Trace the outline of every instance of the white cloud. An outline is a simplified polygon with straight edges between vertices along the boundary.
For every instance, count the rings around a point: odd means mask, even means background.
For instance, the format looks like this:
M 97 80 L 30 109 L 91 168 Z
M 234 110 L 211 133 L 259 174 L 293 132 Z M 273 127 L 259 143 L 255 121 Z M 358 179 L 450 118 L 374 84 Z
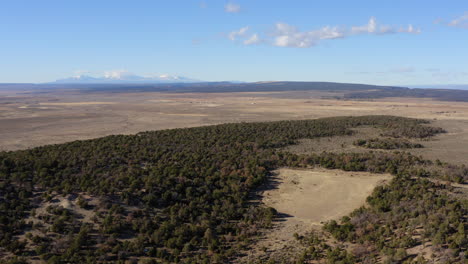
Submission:
M 394 27 L 387 25 L 379 25 L 376 18 L 375 17 L 371 17 L 366 25 L 362 26 L 355 26 L 351 27 L 350 33 L 355 35 L 360 34 L 389 34 L 398 33 L 396 32 L 403 33 L 418 34 L 422 31 L 421 30 L 416 28 L 412 25 L 411 24 L 406 27 L 400 27 L 397 31 Z
M 377 29 L 377 24 L 376 19 L 375 17 L 371 17 L 369 20 L 368 24 L 363 26 L 355 26 L 351 27 L 351 33 L 354 34 L 371 33 L 375 33 Z
M 449 26 L 465 28 L 468 28 L 468 11 L 466 11 L 463 15 L 453 20 L 448 23 Z
M 264 36 L 256 34 L 251 36 L 249 39 L 244 40 L 244 44 L 248 45 L 261 42 L 264 43 L 279 47 L 285 47 L 308 48 L 317 45 L 320 41 L 325 40 L 337 39 L 366 34 L 371 35 L 378 35 L 402 33 L 413 34 L 418 34 L 422 31 L 412 25 L 398 27 L 386 25 L 380 25 L 375 17 L 371 17 L 366 25 L 346 27 L 332 26 L 325 26 L 318 29 L 307 31 L 301 31 L 294 26 L 284 23 L 276 23 L 273 32 Z M 245 37 L 248 27 L 244 27 L 239 30 L 229 33 L 228 37 L 233 41 L 241 37 Z
M 249 29 L 249 27 L 247 26 L 245 27 L 243 27 L 238 30 L 230 32 L 228 35 L 228 38 L 233 41 L 237 39 L 239 37 L 243 37 Z
M 302 32 L 293 26 L 282 23 L 276 23 L 273 45 L 281 47 L 290 47 L 307 48 L 315 45 L 322 40 L 343 38 L 355 35 L 366 34 L 375 34 L 379 35 L 383 34 L 404 33 L 416 34 L 420 33 L 420 30 L 415 28 L 411 25 L 397 29 L 391 26 L 385 25 L 379 25 L 375 17 L 371 17 L 366 25 L 358 26 L 353 26 L 349 29 L 337 27 L 326 26 L 316 30 Z
M 398 30 L 398 32 L 404 33 L 417 34 L 421 33 L 421 30 L 416 28 L 412 25 L 411 24 L 409 25 L 405 28 L 403 28 L 403 27 Z
M 260 43 L 260 39 L 258 35 L 258 34 L 254 33 L 256 34 L 253 34 L 250 38 L 246 39 L 243 43 L 246 45 L 251 45 Z
M 344 37 L 344 32 L 337 27 L 333 27 L 327 26 L 317 30 L 303 32 L 299 31 L 296 27 L 283 23 L 277 23 L 275 27 L 274 38 L 273 45 L 281 47 L 294 47 L 305 48 L 313 46 L 317 44 L 319 40 L 328 39 L 333 39 L 340 38 Z
M 454 27 L 463 28 L 468 29 L 468 11 L 465 11 L 464 14 L 448 22 L 441 18 L 438 18 L 433 21 L 435 25 L 436 24 L 439 24 Z
M 241 8 L 240 5 L 233 3 L 232 4 L 231 2 L 226 4 L 224 10 L 225 8 L 225 12 L 232 13 L 236 13 L 240 12 Z

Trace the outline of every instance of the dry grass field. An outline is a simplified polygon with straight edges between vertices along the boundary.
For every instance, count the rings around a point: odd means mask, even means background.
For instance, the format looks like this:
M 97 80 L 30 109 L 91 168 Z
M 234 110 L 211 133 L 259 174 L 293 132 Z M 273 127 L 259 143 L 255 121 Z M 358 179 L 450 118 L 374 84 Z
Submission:
M 263 202 L 268 206 L 272 207 L 285 214 L 313 224 L 318 225 L 322 222 L 332 219 L 338 219 L 350 213 L 355 209 L 365 204 L 365 199 L 373 190 L 377 184 L 381 184 L 390 179 L 391 175 L 381 174 L 374 174 L 363 172 L 347 172 L 339 170 L 316 169 L 310 170 L 284 169 L 277 170 L 275 178 L 278 182 L 279 186 L 278 188 L 266 191 L 263 195 Z

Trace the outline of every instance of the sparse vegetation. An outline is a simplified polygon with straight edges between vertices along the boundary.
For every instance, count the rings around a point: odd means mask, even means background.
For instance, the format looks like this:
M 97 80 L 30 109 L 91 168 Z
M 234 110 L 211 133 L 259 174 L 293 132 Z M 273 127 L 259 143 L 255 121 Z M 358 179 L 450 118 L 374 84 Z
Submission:
M 407 176 L 401 175 L 392 180 L 388 186 L 377 187 L 372 195 L 367 199 L 370 207 L 362 207 L 353 212 L 350 217 L 344 217 L 339 225 L 336 221 L 330 221 L 323 228 L 332 234 L 337 240 L 355 243 L 373 249 L 360 259 L 362 261 L 383 256 L 392 261 L 403 261 L 408 255 L 406 250 L 415 246 L 427 243 L 432 243 L 432 251 L 437 252 L 438 260 L 445 263 L 463 262 L 467 260 L 466 251 L 466 235 L 464 229 L 467 223 L 464 217 L 468 211 L 467 201 L 459 201 L 448 196 L 444 191 L 445 185 L 436 184 L 424 179 L 411 179 Z

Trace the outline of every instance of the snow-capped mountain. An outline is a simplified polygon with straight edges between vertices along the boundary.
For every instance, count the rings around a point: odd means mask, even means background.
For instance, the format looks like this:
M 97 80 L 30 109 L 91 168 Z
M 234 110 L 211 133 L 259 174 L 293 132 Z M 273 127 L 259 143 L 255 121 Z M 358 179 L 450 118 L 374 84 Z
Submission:
M 152 76 L 148 77 L 140 76 L 123 72 L 107 72 L 101 77 L 95 77 L 87 75 L 81 75 L 75 76 L 68 78 L 56 80 L 54 83 L 69 84 L 78 84 L 82 83 L 84 84 L 89 83 L 98 84 L 102 83 L 103 84 L 138 83 L 149 83 L 147 84 L 156 83 L 190 83 L 199 82 L 201 81 L 189 78 L 180 76 L 176 76 L 165 74 L 157 76 Z

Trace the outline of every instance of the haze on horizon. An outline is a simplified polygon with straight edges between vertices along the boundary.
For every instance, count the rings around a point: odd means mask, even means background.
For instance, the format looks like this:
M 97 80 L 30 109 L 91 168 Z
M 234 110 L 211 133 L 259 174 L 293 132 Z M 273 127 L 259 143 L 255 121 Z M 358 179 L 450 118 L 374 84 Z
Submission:
M 42 1 L 4 1 L 0 10 L 0 33 L 2 37 L 0 44 L 0 83 L 38 83 L 82 75 L 99 76 L 136 75 L 150 77 L 165 75 L 208 81 L 320 81 L 362 83 L 385 85 L 426 85 L 468 84 L 467 52 L 468 36 L 468 6 L 466 1 L 394 1 L 390 2 L 360 1 L 329 1 L 325 2 L 246 0 L 220 1 L 209 0 L 171 1 L 94 1 L 86 0 L 77 2 L 46 0 Z

